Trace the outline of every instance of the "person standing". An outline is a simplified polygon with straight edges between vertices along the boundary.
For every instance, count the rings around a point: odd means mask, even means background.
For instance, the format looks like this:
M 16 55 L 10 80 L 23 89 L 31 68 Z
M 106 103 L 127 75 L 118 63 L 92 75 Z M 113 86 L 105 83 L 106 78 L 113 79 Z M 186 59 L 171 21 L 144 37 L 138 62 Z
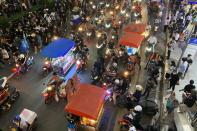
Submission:
M 170 77 L 170 87 L 167 89 L 171 89 L 171 87 L 173 92 L 175 89 L 175 87 L 178 83 L 179 85 L 179 76 L 176 71 L 173 71 L 173 72 Z
M 189 68 L 189 67 L 193 62 L 192 57 L 191 59 L 191 54 L 188 54 L 187 59 L 186 57 L 187 60 L 187 64 L 188 62 L 184 75 L 184 78 L 186 74 Z
M 175 108 L 178 106 L 178 102 L 175 96 L 176 96 L 175 92 L 172 92 L 168 98 L 165 99 L 167 99 L 166 108 L 169 115 L 174 109 Z
M 178 69 L 178 73 L 182 79 L 183 78 L 184 78 L 186 70 L 188 66 L 188 63 L 186 58 L 182 58 L 182 61 Z

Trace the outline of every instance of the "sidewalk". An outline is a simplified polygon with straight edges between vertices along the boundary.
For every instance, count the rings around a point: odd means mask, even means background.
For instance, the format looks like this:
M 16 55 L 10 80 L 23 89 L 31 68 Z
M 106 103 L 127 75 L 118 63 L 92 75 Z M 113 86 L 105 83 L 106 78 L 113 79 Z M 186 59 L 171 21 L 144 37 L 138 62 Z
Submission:
M 195 81 L 194 85 L 196 85 L 197 87 L 197 67 L 196 69 L 197 61 L 197 50 L 193 49 L 189 49 L 189 51 L 187 47 L 187 49 L 184 53 L 183 56 L 187 56 L 189 52 L 190 53 L 193 54 L 192 57 L 193 61 L 192 65 L 190 65 L 189 69 L 184 79 L 180 79 L 179 81 L 179 85 L 176 85 L 174 93 L 175 91 L 176 95 L 176 99 L 180 102 L 178 103 L 182 102 L 182 93 L 184 92 L 179 92 L 179 90 L 184 88 L 185 86 L 185 85 L 189 84 L 189 82 L 191 79 Z M 182 50 L 184 50 L 185 49 L 181 49 L 178 45 L 178 42 L 175 46 L 174 51 L 171 52 L 170 60 L 166 61 L 166 68 L 168 71 L 168 67 L 171 61 L 175 61 L 176 65 L 178 63 L 182 54 Z M 169 127 L 175 130 L 174 119 L 174 113 L 170 113 L 170 114 L 164 117 L 163 120 L 164 120 L 163 122 L 164 128 L 162 129 L 166 131 Z M 168 86 L 169 88 L 169 84 L 166 80 L 164 92 L 164 96 L 168 96 L 169 95 L 171 90 L 167 90 Z M 163 101 L 163 105 L 165 108 L 167 101 L 165 98 Z M 192 28 L 192 27 L 190 24 L 187 29 L 190 33 Z M 186 47 L 187 43 L 187 41 L 183 41 L 185 42 L 182 42 L 184 48 Z M 182 118 L 182 119 L 187 120 L 187 119 Z M 183 115 L 184 117 L 186 116 L 184 115 Z M 181 122 L 180 124 L 182 124 Z

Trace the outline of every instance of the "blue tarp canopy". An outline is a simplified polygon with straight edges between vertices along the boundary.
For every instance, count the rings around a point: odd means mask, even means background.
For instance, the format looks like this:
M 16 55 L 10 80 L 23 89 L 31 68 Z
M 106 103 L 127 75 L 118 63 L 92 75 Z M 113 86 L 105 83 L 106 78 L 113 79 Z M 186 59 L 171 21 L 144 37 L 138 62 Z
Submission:
M 190 38 L 188 42 L 188 44 L 196 45 L 197 47 L 197 38 Z
M 74 47 L 75 43 L 74 41 L 68 39 L 62 38 L 55 40 L 52 42 L 42 50 L 41 55 L 45 57 L 51 58 L 55 58 L 63 56 L 73 47 Z

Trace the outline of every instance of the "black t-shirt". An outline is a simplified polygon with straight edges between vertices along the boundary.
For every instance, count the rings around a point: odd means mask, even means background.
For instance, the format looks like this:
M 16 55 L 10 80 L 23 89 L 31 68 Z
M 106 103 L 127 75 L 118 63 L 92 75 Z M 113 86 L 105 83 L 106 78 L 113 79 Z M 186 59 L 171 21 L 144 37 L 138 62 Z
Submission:
M 194 88 L 195 90 L 195 86 L 190 84 L 186 85 L 184 88 L 184 92 L 192 93 L 191 92 Z
M 178 74 L 173 74 L 172 72 L 170 82 L 175 83 L 177 83 L 179 81 L 179 77 Z

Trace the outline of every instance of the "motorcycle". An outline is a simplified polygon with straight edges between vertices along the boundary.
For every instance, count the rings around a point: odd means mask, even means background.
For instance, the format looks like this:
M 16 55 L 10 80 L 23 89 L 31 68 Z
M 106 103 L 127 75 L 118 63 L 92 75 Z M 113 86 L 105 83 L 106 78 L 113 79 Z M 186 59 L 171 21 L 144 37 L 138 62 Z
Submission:
M 45 61 L 43 67 L 42 66 L 43 72 L 43 76 L 47 76 L 53 69 L 50 61 Z
M 4 78 L 0 79 L 0 85 L 1 83 L 0 92 L 0 110 L 4 111 L 8 111 L 11 107 L 12 104 L 19 98 L 20 94 L 19 90 L 15 89 L 17 88 L 11 87 L 10 87 L 7 81 L 8 81 L 7 77 L 2 77 Z
M 28 58 L 24 65 L 22 65 L 18 63 L 16 63 L 14 68 L 11 70 L 18 75 L 21 73 L 25 73 L 26 72 L 32 68 L 34 63 L 36 63 L 34 61 L 34 57 L 32 56 Z
M 55 88 L 54 90 L 55 86 L 54 84 L 49 84 L 51 85 L 47 85 L 47 87 L 44 91 L 43 93 L 44 101 L 45 104 L 49 104 L 55 97 L 56 93 L 55 92 Z

